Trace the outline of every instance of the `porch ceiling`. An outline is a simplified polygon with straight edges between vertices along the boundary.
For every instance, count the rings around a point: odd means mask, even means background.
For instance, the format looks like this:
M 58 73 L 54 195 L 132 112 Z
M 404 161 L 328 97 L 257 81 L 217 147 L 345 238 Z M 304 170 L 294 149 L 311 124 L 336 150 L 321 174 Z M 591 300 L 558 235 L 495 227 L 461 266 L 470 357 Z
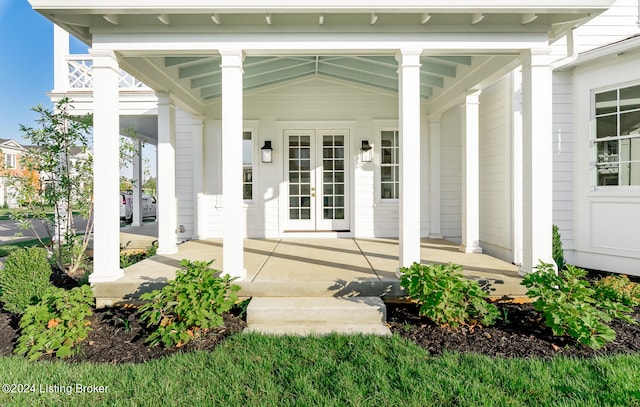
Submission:
M 446 90 L 459 83 L 457 95 L 474 87 L 482 80 L 498 72 L 505 73 L 522 48 L 524 37 L 542 42 L 558 38 L 573 27 L 590 19 L 610 7 L 614 0 L 464 0 L 453 4 L 448 0 L 297 0 L 137 0 L 29 0 L 33 8 L 89 45 L 113 49 L 119 56 L 121 67 L 156 91 L 170 92 L 188 109 L 198 113 L 221 95 L 220 57 L 216 53 L 223 45 L 236 43 L 260 44 L 257 50 L 248 45 L 244 69 L 244 90 L 251 90 L 297 78 L 315 75 L 340 79 L 392 92 L 398 89 L 398 66 L 393 56 L 397 44 L 410 44 L 417 40 L 440 41 L 443 47 L 421 59 L 421 96 L 431 103 L 443 94 L 454 95 Z M 460 50 L 460 45 L 498 36 L 508 49 L 491 50 L 474 48 L 473 57 Z M 327 40 L 333 44 L 355 44 L 340 51 L 330 48 L 304 49 L 305 40 L 321 43 Z M 457 47 L 446 48 L 447 39 L 458 38 Z M 363 40 L 372 45 L 365 49 L 359 47 Z M 298 43 L 300 48 L 284 46 Z
M 248 56 L 244 62 L 244 89 L 249 90 L 311 75 L 320 75 L 355 82 L 390 91 L 398 92 L 398 64 L 393 56 L 312 56 L 254 57 Z M 177 77 L 184 87 L 205 101 L 221 97 L 222 79 L 219 55 L 209 57 L 165 57 L 163 66 Z M 445 78 L 455 78 L 458 66 L 463 65 L 470 66 L 472 59 L 468 56 L 435 56 L 421 58 L 421 95 L 425 98 L 432 96 L 434 88 L 443 88 Z

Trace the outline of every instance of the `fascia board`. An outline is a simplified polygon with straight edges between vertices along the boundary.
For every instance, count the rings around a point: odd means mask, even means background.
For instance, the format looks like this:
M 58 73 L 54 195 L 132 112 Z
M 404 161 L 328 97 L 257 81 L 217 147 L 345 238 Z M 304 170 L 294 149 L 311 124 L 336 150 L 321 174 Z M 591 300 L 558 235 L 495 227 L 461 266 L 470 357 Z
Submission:
M 468 0 L 452 5 L 450 1 L 436 0 L 287 0 L 222 0 L 218 1 L 204 0 L 137 0 L 134 5 L 130 0 L 28 0 L 33 8 L 39 10 L 53 10 L 81 12 L 92 14 L 107 13 L 147 13 L 172 12 L 180 14 L 185 13 L 205 13 L 213 11 L 235 13 L 264 12 L 268 11 L 279 12 L 440 12 L 488 12 L 521 13 L 525 12 L 554 13 L 561 12 L 578 13 L 608 9 L 616 0 L 529 0 L 525 1 L 509 0 Z

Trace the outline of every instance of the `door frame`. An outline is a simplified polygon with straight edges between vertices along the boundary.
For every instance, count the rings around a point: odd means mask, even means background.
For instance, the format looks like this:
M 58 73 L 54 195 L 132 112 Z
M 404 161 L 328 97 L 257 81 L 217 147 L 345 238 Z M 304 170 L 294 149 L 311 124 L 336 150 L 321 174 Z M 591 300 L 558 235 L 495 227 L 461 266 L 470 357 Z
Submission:
M 282 234 L 290 235 L 331 236 L 353 236 L 352 229 L 353 212 L 352 214 L 353 172 L 354 160 L 352 151 L 353 147 L 353 133 L 351 127 L 337 125 L 338 123 L 332 122 L 322 126 L 296 123 L 295 126 L 285 126 L 281 128 L 282 153 L 283 161 L 281 165 L 282 175 L 280 193 L 280 229 Z M 289 134 L 297 132 L 301 134 L 310 134 L 311 140 L 312 186 L 316 187 L 316 196 L 312 200 L 312 219 L 307 223 L 292 224 L 289 220 L 289 176 L 288 172 L 289 148 Z M 323 207 L 322 184 L 323 171 L 322 170 L 323 136 L 332 134 L 341 134 L 345 136 L 344 149 L 344 206 L 345 216 L 338 228 L 326 228 L 327 221 L 322 220 Z M 321 226 L 324 221 L 325 227 Z

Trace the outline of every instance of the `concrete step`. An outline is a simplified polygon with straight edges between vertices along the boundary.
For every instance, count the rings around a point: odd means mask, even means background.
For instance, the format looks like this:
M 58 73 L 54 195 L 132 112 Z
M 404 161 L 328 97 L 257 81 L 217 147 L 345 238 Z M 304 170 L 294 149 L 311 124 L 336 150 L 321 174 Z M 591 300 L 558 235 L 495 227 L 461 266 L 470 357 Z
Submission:
M 386 325 L 386 308 L 380 297 L 253 297 L 247 309 L 247 327 L 246 332 L 258 332 L 272 334 L 295 334 L 300 335 L 337 333 L 350 334 L 358 333 L 382 335 L 390 335 L 390 331 Z

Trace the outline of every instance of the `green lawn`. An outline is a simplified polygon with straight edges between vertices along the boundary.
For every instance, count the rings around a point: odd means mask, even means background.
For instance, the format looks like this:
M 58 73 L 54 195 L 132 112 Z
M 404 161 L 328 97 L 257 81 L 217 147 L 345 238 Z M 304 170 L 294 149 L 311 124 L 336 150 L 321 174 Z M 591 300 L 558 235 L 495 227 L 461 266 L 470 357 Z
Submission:
M 5 257 L 9 255 L 13 251 L 22 248 L 37 246 L 41 246 L 39 240 L 35 239 L 31 240 L 27 240 L 14 242 L 8 241 L 10 242 L 0 244 L 0 257 Z M 46 237 L 47 238 L 43 238 L 43 241 L 48 244 L 50 242 L 50 238 Z
M 640 356 L 630 355 L 580 360 L 559 358 L 552 361 L 517 359 L 495 359 L 474 355 L 450 354 L 432 358 L 424 350 L 397 336 L 386 338 L 355 336 L 331 336 L 322 338 L 270 337 L 252 334 L 234 336 L 210 353 L 190 353 L 166 358 L 143 364 L 123 366 L 37 362 L 33 363 L 14 357 L 0 359 L 0 381 L 5 384 L 16 383 L 35 385 L 36 393 L 16 394 L 0 393 L 0 405 L 139 406 L 178 405 L 190 406 L 211 405 L 234 406 L 557 406 L 640 406 Z M 104 393 L 75 393 L 76 384 L 108 387 Z M 53 386 L 73 386 L 72 394 L 39 392 Z

